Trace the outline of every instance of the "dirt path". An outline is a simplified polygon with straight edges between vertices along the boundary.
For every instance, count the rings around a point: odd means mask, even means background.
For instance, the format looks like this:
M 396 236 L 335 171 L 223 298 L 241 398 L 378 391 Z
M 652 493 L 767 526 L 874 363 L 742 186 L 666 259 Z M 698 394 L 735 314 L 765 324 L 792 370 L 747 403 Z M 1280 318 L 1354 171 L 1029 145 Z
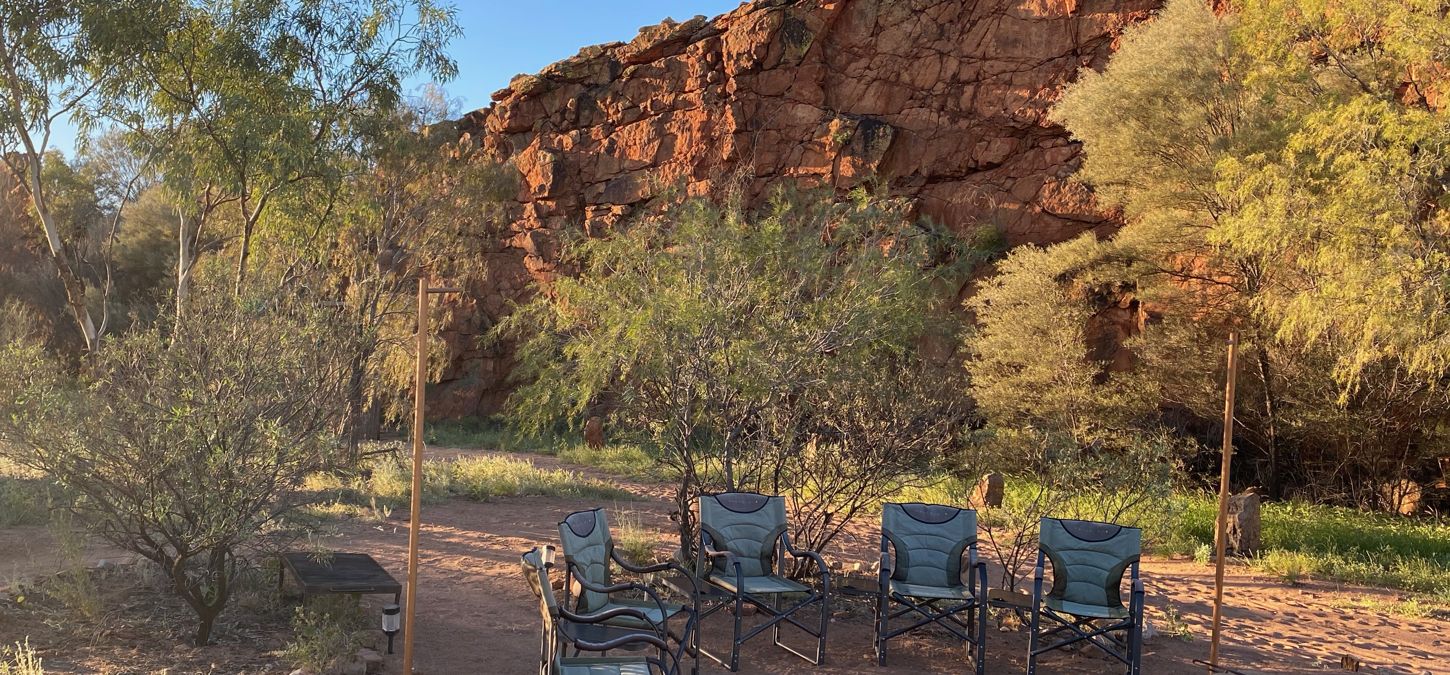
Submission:
M 617 517 L 629 514 L 668 542 L 672 529 L 663 488 L 611 477 L 589 468 L 562 465 L 552 457 L 516 455 L 548 468 L 565 468 L 609 481 L 647 498 L 643 501 L 600 504 L 573 499 L 515 498 L 480 504 L 456 500 L 425 508 L 420 569 L 418 655 L 419 673 L 533 673 L 537 656 L 537 612 L 518 569 L 518 554 L 534 545 L 556 541 L 555 523 L 574 510 L 604 505 Z M 1391 616 L 1361 609 L 1337 609 L 1365 596 L 1394 599 L 1388 591 L 1313 583 L 1294 587 L 1232 569 L 1228 581 L 1223 662 L 1247 673 L 1300 673 L 1339 670 L 1342 655 L 1358 657 L 1371 673 L 1450 673 L 1450 621 Z M 965 665 L 965 650 L 935 635 L 894 640 L 889 668 L 877 668 L 871 656 L 871 616 L 859 608 L 842 608 L 831 625 L 827 666 L 816 669 L 771 647 L 764 638 L 744 649 L 742 673 L 960 673 Z M 1165 608 L 1174 607 L 1194 636 L 1190 641 L 1162 634 L 1146 643 L 1145 673 L 1202 673 L 1192 660 L 1207 658 L 1213 570 L 1187 561 L 1151 560 L 1144 562 L 1150 621 L 1163 628 Z M 387 526 L 344 523 L 333 548 L 371 552 L 389 569 L 402 571 L 406 548 L 406 513 L 395 513 Z M 1025 632 L 992 632 L 988 641 L 988 673 L 1025 672 Z M 1117 671 L 1106 657 L 1086 652 L 1057 654 L 1041 660 L 1043 673 L 1096 673 Z M 864 562 L 876 556 L 874 538 L 858 535 L 845 538 L 827 558 Z M 722 613 L 705 622 L 706 643 L 724 647 L 730 619 Z M 437 456 L 478 455 L 480 451 L 435 450 Z M 708 672 L 726 672 L 710 664 Z

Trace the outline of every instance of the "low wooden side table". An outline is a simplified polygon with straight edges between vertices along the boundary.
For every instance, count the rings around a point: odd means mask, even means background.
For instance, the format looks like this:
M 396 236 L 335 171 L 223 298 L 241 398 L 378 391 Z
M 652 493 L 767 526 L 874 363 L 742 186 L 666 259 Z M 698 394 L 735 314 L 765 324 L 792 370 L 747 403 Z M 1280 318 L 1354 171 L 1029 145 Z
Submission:
M 279 595 L 282 591 L 286 574 L 290 572 L 301 588 L 304 603 L 309 595 L 322 594 L 393 594 L 395 605 L 401 601 L 401 585 L 369 555 L 356 553 L 335 553 L 321 558 L 307 552 L 291 552 L 281 554 L 281 563 L 279 571 Z

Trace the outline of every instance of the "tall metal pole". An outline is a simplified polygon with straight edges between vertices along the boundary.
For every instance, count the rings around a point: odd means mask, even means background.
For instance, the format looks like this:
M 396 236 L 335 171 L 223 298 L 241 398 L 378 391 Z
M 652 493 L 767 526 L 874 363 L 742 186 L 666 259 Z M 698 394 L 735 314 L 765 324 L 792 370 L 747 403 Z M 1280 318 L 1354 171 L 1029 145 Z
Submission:
M 405 608 L 403 659 L 403 674 L 409 675 L 413 673 L 416 597 L 423 465 L 426 373 L 428 348 L 428 316 L 428 281 L 425 275 L 420 274 L 418 281 L 417 300 L 415 403 L 413 428 L 412 473 Z
M 1228 359 L 1223 422 L 1224 428 L 1223 432 L 1221 470 L 1215 543 L 1216 553 L 1215 594 L 1209 662 L 1209 672 L 1217 671 L 1223 600 L 1227 526 L 1227 516 L 1230 488 L 1230 474 L 1234 421 L 1234 410 L 1239 332 L 1235 329 L 1230 332 L 1228 343 Z

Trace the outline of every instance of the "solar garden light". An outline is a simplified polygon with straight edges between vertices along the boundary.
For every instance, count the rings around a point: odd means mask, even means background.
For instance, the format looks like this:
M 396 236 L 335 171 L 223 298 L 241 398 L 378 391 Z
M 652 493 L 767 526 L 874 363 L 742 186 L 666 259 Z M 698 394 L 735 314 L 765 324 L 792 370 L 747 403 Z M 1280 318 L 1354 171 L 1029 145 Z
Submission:
M 394 654 L 393 645 L 394 638 L 400 629 L 400 613 L 401 607 L 397 604 L 386 604 L 382 610 L 382 630 L 388 637 L 388 654 Z

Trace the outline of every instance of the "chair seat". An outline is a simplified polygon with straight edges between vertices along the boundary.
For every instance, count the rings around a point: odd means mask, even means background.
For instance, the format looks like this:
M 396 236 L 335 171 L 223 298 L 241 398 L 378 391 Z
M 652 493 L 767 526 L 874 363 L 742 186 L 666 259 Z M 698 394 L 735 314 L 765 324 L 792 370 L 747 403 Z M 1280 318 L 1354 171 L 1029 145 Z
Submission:
M 651 675 L 651 668 L 647 661 L 641 658 L 593 657 L 581 657 L 577 658 L 564 658 L 559 661 L 559 675 Z
M 889 581 L 891 592 L 904 596 L 918 598 L 953 600 L 969 600 L 973 598 L 971 591 L 966 586 L 958 585 L 945 587 L 921 584 L 915 584 L 894 580 Z
M 590 611 L 593 613 L 602 612 L 622 607 L 628 607 L 639 611 L 646 615 L 651 623 L 661 624 L 678 615 L 685 609 L 681 606 L 672 604 L 665 604 L 663 613 L 659 605 L 648 601 L 638 601 L 626 599 L 614 599 L 609 602 Z M 618 616 L 604 622 L 608 625 L 638 627 L 645 628 L 644 623 L 634 616 Z
M 710 576 L 708 581 L 732 593 L 737 593 L 742 591 L 747 594 L 760 594 L 810 592 L 809 587 L 786 578 L 774 575 L 758 576 L 743 576 L 743 589 L 737 589 L 735 576 L 717 573 Z
M 1048 608 L 1059 613 L 1069 614 L 1077 617 L 1111 619 L 1123 619 L 1129 616 L 1128 609 L 1121 607 L 1106 607 L 1079 603 L 1047 597 L 1044 602 Z

